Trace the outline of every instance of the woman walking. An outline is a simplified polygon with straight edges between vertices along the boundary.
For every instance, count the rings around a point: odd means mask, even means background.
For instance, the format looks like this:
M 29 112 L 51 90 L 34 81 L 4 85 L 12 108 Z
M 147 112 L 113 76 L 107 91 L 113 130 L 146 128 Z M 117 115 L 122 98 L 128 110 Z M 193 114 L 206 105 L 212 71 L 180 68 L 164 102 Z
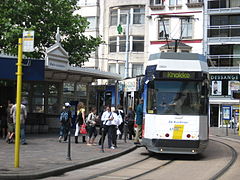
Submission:
M 94 141 L 98 133 L 97 134 L 96 125 L 97 118 L 96 113 L 97 111 L 95 107 L 93 108 L 92 108 L 91 112 L 88 116 L 86 122 L 86 123 L 88 126 L 88 136 L 87 145 L 93 145 L 94 143 Z
M 127 127 L 128 127 L 129 140 L 132 140 L 133 137 L 135 137 L 134 126 L 135 113 L 134 112 L 132 107 L 130 106 L 129 105 L 128 112 L 126 118 Z
M 83 102 L 79 102 L 77 106 L 77 114 L 76 123 L 75 138 L 75 143 L 78 143 L 78 136 L 80 128 L 80 126 L 86 123 L 85 120 L 85 107 Z M 85 143 L 86 143 L 85 135 L 82 135 L 82 142 Z

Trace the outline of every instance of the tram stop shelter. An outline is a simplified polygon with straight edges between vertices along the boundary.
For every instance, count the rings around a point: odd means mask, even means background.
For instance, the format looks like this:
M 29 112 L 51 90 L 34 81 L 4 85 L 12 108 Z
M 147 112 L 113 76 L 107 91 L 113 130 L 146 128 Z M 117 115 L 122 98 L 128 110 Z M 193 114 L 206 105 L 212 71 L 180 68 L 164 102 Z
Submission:
M 71 109 L 74 115 L 76 111 L 77 102 L 81 101 L 85 104 L 87 112 L 92 107 L 88 104 L 94 104 L 94 100 L 95 96 L 93 94 L 89 94 L 89 85 L 97 79 L 105 79 L 122 80 L 121 76 L 118 74 L 108 72 L 104 72 L 96 69 L 76 67 L 69 65 L 68 58 L 68 53 L 63 48 L 59 42 L 57 42 L 46 50 L 45 56 L 45 60 L 28 60 L 28 66 L 23 68 L 27 70 L 23 76 L 22 97 L 23 101 L 27 102 L 28 116 L 26 123 L 26 129 L 27 133 L 44 133 L 49 131 L 58 129 L 60 124 L 58 119 L 63 106 L 64 102 L 70 102 L 72 105 Z M 5 99 L 1 98 L 1 104 L 7 104 L 7 100 L 15 101 L 16 91 L 16 76 L 15 78 L 16 63 L 17 57 L 12 57 L 10 58 L 6 56 L 5 58 L 0 57 L 0 63 L 3 62 L 8 64 L 0 67 L 0 68 L 12 71 L 11 76 L 5 73 L 0 73 L 0 90 L 1 94 L 6 94 Z M 11 68 L 9 68 L 8 62 L 11 62 Z

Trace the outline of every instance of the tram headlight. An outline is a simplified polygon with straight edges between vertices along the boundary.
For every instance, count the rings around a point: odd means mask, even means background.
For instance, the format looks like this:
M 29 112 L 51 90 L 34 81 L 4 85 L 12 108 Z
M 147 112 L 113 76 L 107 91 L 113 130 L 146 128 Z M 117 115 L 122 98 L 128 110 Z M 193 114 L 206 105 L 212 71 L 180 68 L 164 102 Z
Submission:
M 166 132 L 165 137 L 169 137 L 170 136 L 168 132 L 167 134 Z
M 190 138 L 192 136 L 189 134 L 187 134 L 187 138 Z

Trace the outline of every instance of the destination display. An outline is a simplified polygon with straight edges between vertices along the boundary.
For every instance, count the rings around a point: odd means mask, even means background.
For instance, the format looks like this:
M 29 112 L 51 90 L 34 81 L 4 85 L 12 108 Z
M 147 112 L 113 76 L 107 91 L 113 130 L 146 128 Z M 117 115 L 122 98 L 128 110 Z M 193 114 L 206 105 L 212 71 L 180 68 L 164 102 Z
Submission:
M 201 72 L 186 72 L 170 71 L 160 71 L 155 73 L 155 78 L 158 79 L 183 79 L 188 80 L 186 79 L 193 80 L 200 80 L 206 78 L 206 75 Z

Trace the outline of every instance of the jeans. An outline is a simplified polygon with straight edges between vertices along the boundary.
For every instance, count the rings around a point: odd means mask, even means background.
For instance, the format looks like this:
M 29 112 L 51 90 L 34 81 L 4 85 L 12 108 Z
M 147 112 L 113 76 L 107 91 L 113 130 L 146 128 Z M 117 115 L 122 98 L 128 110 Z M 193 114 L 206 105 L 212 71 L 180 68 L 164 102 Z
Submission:
M 25 144 L 26 142 L 25 129 L 25 124 L 21 124 L 20 127 L 21 141 L 22 144 Z
M 69 126 L 62 124 L 61 123 L 60 130 L 60 136 L 63 137 L 64 137 L 64 141 L 66 141 L 68 136 L 68 132 L 70 128 Z

